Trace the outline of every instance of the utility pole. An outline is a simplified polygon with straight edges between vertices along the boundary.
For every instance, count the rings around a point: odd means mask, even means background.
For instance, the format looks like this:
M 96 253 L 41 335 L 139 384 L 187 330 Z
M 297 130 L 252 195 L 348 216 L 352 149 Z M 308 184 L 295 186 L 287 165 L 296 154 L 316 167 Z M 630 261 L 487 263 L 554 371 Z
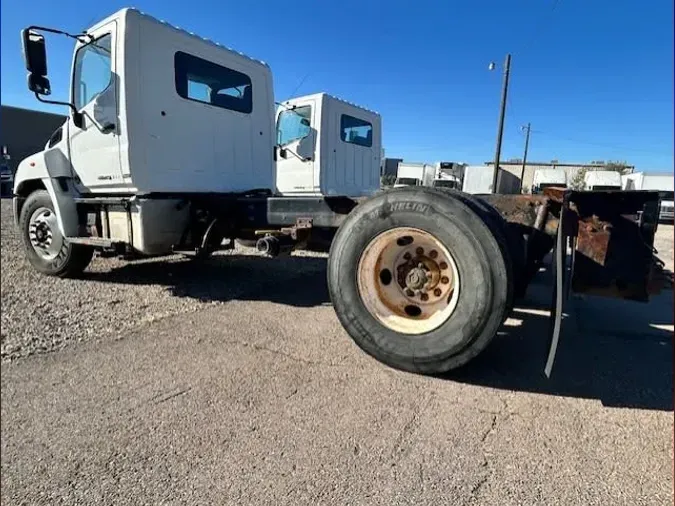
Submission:
M 511 54 L 507 54 L 505 59 L 503 83 L 501 101 L 496 147 L 494 163 L 494 169 L 492 189 L 492 193 L 497 193 L 497 184 L 499 172 L 499 167 L 502 141 L 506 106 L 509 80 L 510 70 Z
M 531 129 L 531 125 L 529 122 L 526 127 L 522 127 L 526 132 L 526 137 L 525 142 L 523 159 L 521 172 L 520 179 L 520 193 L 522 193 L 524 175 L 526 166 L 530 134 Z

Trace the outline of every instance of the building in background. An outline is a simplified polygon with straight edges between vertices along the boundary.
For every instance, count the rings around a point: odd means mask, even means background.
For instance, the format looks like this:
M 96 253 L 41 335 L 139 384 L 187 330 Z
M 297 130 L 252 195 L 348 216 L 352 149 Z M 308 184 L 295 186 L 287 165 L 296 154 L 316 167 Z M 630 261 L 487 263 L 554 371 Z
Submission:
M 9 166 L 14 174 L 19 162 L 28 156 L 42 150 L 50 137 L 55 130 L 64 124 L 66 117 L 62 115 L 2 105 L 0 109 L 0 145 L 2 149 L 3 163 Z
M 539 169 L 563 169 L 567 177 L 567 181 L 572 181 L 578 173 L 583 170 L 602 170 L 605 165 L 605 161 L 595 161 L 588 163 L 567 163 L 554 160 L 550 162 L 527 162 L 522 180 L 522 193 L 530 193 L 532 188 L 535 172 Z M 506 161 L 500 161 L 500 167 L 504 170 L 509 172 L 520 179 L 523 167 L 522 160 L 514 159 Z M 635 170 L 634 166 L 629 165 L 626 169 L 625 173 L 631 173 Z M 485 165 L 489 166 L 493 166 L 495 162 L 486 162 Z

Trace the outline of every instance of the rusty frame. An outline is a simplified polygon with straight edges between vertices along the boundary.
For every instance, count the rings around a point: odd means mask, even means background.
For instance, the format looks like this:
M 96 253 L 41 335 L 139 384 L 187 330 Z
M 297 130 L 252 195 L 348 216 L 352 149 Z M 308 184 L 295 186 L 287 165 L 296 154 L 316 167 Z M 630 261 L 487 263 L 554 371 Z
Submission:
M 546 188 L 543 195 L 487 195 L 482 197 L 499 211 L 513 230 L 523 234 L 526 239 L 527 249 L 525 276 L 527 284 L 547 254 L 553 249 L 562 222 L 563 243 L 573 245 L 569 289 L 573 292 L 647 302 L 651 293 L 658 293 L 665 281 L 662 269 L 663 263 L 655 257 L 654 238 L 658 220 L 658 191 L 602 191 L 590 192 L 569 190 L 562 188 Z
M 672 286 L 672 272 L 668 280 L 663 271 L 663 263 L 656 256 L 653 244 L 658 221 L 658 191 L 602 191 L 590 192 L 574 191 L 561 188 L 547 188 L 542 195 L 491 195 L 482 197 L 501 213 L 510 228 L 526 236 L 527 252 L 523 283 L 527 286 L 545 256 L 553 249 L 553 288 L 548 352 L 544 372 L 550 378 L 562 328 L 562 317 L 566 300 L 570 292 L 647 302 L 651 294 L 658 293 L 669 280 Z M 570 245 L 573 259 L 568 267 L 567 254 Z

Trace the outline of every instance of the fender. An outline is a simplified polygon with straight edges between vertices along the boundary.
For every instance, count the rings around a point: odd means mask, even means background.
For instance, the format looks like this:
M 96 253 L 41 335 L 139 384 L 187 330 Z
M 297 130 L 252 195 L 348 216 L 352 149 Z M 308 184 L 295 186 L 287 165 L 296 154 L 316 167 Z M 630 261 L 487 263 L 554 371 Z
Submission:
M 49 194 L 52 201 L 57 218 L 59 228 L 64 237 L 78 237 L 78 217 L 74 194 L 75 190 L 72 181 L 71 164 L 59 144 L 41 152 L 31 155 L 20 162 L 15 176 L 14 193 L 14 222 L 18 224 L 21 207 L 20 201 L 26 198 L 37 182 L 41 182 Z

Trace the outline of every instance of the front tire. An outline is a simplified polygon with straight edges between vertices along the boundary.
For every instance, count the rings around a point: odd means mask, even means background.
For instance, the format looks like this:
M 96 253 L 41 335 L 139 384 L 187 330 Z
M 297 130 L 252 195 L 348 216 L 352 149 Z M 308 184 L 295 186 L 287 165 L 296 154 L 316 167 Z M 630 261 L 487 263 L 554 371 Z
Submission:
M 337 316 L 352 339 L 365 351 L 385 364 L 407 371 L 428 374 L 439 374 L 462 366 L 485 349 L 506 317 L 510 297 L 512 269 L 500 243 L 482 215 L 461 198 L 433 189 L 401 188 L 371 198 L 353 210 L 340 228 L 333 242 L 328 262 L 328 287 Z
M 20 215 L 19 224 L 22 239 L 29 263 L 39 272 L 49 276 L 64 277 L 74 277 L 80 275 L 89 264 L 93 256 L 93 248 L 82 245 L 69 243 L 60 231 L 50 196 L 46 190 L 37 190 L 29 195 L 22 207 Z

